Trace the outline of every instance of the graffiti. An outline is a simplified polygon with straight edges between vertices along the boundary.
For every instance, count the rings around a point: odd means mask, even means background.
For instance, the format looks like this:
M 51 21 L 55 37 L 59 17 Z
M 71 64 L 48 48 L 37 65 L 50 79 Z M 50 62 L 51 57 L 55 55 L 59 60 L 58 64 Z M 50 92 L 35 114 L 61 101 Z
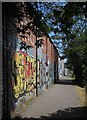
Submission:
M 44 91 L 45 87 L 46 89 L 46 64 L 42 62 L 40 64 L 40 85 Z
M 54 77 L 54 65 L 50 62 L 48 66 L 48 83 L 49 85 L 53 83 Z
M 36 85 L 36 59 L 27 55 L 27 54 L 21 51 L 18 51 L 14 53 L 12 59 L 12 82 L 14 97 L 17 98 L 22 94 L 28 92 L 33 91 L 31 90 L 35 89 Z

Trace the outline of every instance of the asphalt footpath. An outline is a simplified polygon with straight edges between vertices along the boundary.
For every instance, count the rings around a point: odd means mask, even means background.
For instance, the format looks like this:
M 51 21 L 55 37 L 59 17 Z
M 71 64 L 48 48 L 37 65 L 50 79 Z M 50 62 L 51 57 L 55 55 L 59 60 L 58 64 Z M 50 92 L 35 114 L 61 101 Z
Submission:
M 87 110 L 87 108 L 85 106 L 81 106 L 80 100 L 76 90 L 76 86 L 73 81 L 74 81 L 73 79 L 68 76 L 63 76 L 65 77 L 61 77 L 58 83 L 51 86 L 46 90 L 38 97 L 34 97 L 36 98 L 30 102 L 32 103 L 28 105 L 27 104 L 18 111 L 18 112 L 22 118 L 27 118 L 31 119 L 35 118 L 40 119 L 60 118 L 86 118 Z

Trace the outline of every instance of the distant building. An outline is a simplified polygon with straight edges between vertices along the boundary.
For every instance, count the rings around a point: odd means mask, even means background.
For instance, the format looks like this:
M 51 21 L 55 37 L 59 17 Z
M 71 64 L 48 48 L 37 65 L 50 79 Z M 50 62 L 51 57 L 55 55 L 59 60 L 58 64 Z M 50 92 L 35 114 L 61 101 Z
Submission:
M 59 58 L 59 64 L 58 69 L 59 73 L 59 77 L 65 76 L 71 74 L 71 71 L 67 68 L 66 64 L 66 60 L 64 59 Z
M 59 57 L 59 69 L 58 67 L 59 73 L 59 77 L 64 76 L 64 59 L 61 60 Z

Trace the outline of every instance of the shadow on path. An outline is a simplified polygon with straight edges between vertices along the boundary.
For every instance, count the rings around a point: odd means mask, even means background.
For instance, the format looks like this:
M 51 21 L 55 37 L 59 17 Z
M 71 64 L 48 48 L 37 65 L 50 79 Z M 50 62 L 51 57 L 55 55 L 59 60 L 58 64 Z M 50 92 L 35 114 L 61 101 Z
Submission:
M 85 82 L 81 82 L 77 81 L 73 78 L 68 76 L 64 76 L 58 79 L 60 80 L 56 83 L 58 84 L 69 85 L 76 85 L 83 88 L 85 86 Z
M 47 115 L 41 116 L 40 118 L 36 118 L 32 117 L 29 118 L 25 117 L 27 118 L 22 118 L 22 116 L 18 115 L 14 118 L 11 120 L 17 120 L 15 119 L 22 120 L 48 120 L 52 119 L 56 120 L 57 119 L 58 120 L 60 118 L 86 118 L 87 120 L 87 106 L 82 106 L 78 107 L 68 107 L 64 109 L 59 110 L 61 109 L 57 109 L 57 111 L 55 112 L 50 113 Z M 57 84 L 64 85 L 77 85 L 74 79 L 69 79 L 68 77 L 68 80 L 66 76 L 65 78 L 59 80 Z
M 76 85 L 76 82 L 74 80 L 70 80 L 64 79 L 63 80 L 59 80 L 57 84 L 61 84 L 68 85 Z
M 57 83 L 57 84 L 70 85 L 77 85 L 77 83 L 76 83 L 74 78 L 72 78 L 69 76 L 63 76 L 61 77 L 60 77 Z
M 19 119 L 24 120 L 35 120 L 33 119 L 40 120 L 47 120 L 52 119 L 65 118 L 87 118 L 87 107 L 83 107 L 85 106 L 81 107 L 74 107 L 76 108 L 72 107 L 70 108 L 66 108 L 63 110 L 59 110 L 53 113 L 48 114 L 48 116 L 42 116 L 39 118 L 22 118 L 19 116 L 12 119 L 13 120 L 17 120 L 15 119 L 21 120 Z

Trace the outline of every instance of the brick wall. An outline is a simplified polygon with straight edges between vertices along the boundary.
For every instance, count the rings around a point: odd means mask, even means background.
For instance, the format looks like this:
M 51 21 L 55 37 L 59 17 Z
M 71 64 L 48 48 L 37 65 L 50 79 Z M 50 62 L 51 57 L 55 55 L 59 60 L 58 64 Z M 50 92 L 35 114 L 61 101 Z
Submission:
M 36 44 L 35 46 L 36 41 L 36 37 L 34 33 L 28 27 L 28 29 L 21 32 L 18 32 L 19 28 L 23 29 L 23 25 L 31 21 L 26 17 L 26 16 L 22 18 L 20 22 L 19 22 L 17 16 L 15 19 L 14 16 L 12 13 L 18 12 L 16 10 L 15 3 L 6 5 L 6 3 L 5 2 L 5 7 L 3 3 L 3 11 L 4 9 L 3 16 L 4 16 L 3 19 L 3 33 L 4 35 L 3 40 L 6 45 L 7 48 L 4 47 L 4 53 L 3 51 L 4 57 L 3 56 L 4 62 L 3 60 L 4 66 L 3 71 L 5 75 L 6 75 L 4 79 L 7 83 L 3 85 L 7 86 L 6 87 L 5 89 L 8 89 L 8 92 L 7 99 L 9 95 L 9 97 L 11 102 L 9 102 L 11 108 L 8 109 L 14 109 L 16 104 L 14 103 L 17 103 L 17 105 L 22 105 L 23 102 L 27 100 L 31 98 L 32 94 L 34 97 L 36 94 Z M 37 39 L 37 40 L 41 39 L 43 40 L 41 46 L 39 46 L 37 51 L 38 53 L 38 63 L 37 65 L 38 69 L 37 73 L 38 89 L 38 94 L 42 93 L 47 88 L 54 83 L 54 78 L 58 79 L 57 78 L 58 71 L 57 70 L 58 63 L 57 58 L 58 60 L 58 55 L 56 51 L 56 49 L 50 39 L 49 36 L 42 36 L 38 38 Z M 5 101 L 6 105 L 4 106 L 7 107 L 8 101 Z M 7 67 L 9 70 L 10 71 L 7 71 Z M 12 10 L 11 12 L 12 8 L 14 8 L 13 11 Z M 9 64 L 6 64 L 6 60 L 7 62 Z M 7 57 L 5 55 L 6 53 Z M 4 93 L 7 94 L 7 92 Z M 56 73 L 55 71 L 56 69 Z

